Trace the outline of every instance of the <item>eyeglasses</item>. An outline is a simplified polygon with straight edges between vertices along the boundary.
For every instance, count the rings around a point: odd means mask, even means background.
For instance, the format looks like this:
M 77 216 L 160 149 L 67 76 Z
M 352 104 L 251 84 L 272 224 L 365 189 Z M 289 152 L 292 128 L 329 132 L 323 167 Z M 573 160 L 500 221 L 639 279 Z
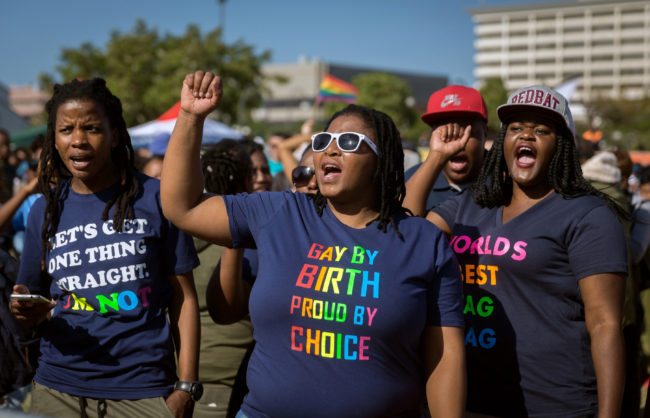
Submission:
M 323 152 L 328 148 L 331 142 L 335 139 L 338 147 L 341 151 L 348 152 L 355 152 L 359 149 L 361 142 L 365 142 L 377 156 L 379 153 L 377 147 L 369 138 L 362 134 L 353 132 L 332 133 L 326 132 L 323 132 L 312 135 L 312 148 L 314 152 Z
M 298 166 L 292 170 L 292 182 L 295 187 L 303 187 L 307 186 L 310 182 L 315 173 L 314 167 L 302 166 Z

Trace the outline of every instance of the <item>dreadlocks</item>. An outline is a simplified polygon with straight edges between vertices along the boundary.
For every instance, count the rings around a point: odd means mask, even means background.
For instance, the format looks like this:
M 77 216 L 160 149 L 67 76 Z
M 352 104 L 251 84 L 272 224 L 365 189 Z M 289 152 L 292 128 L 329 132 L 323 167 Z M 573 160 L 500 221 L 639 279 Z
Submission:
M 203 154 L 201 159 L 206 191 L 222 195 L 239 193 L 248 191 L 251 179 L 251 175 L 252 169 L 250 157 L 239 141 L 224 139 Z
M 405 196 L 404 173 L 404 158 L 399 131 L 390 117 L 385 113 L 366 107 L 355 105 L 349 105 L 332 116 L 326 125 L 325 131 L 336 118 L 343 116 L 355 116 L 361 119 L 374 133 L 372 138 L 379 151 L 377 168 L 374 177 L 378 192 L 379 205 L 378 228 L 384 232 L 388 231 L 387 227 L 390 223 L 401 238 L 401 234 L 395 221 L 395 215 L 399 212 L 404 212 L 402 205 Z M 318 192 L 314 199 L 319 214 L 321 216 L 326 205 L 326 199 Z
M 564 129 L 556 133 L 556 149 L 548 169 L 547 178 L 549 185 L 558 193 L 567 198 L 589 195 L 597 196 L 602 199 L 623 219 L 627 219 L 629 215 L 615 200 L 592 186 L 583 176 L 572 134 Z M 503 124 L 493 145 L 487 156 L 477 181 L 472 188 L 474 199 L 479 206 L 491 208 L 505 205 L 512 199 L 512 180 L 509 176 L 504 156 L 504 142 L 507 125 Z
M 117 145 L 111 152 L 111 160 L 120 173 L 119 189 L 108 201 L 102 213 L 102 220 L 107 221 L 111 207 L 116 206 L 113 216 L 113 228 L 120 233 L 125 219 L 134 217 L 133 202 L 139 190 L 138 183 L 134 175 L 134 152 L 122 113 L 121 101 L 109 91 L 104 80 L 99 77 L 89 80 L 76 80 L 60 85 L 55 85 L 52 98 L 45 104 L 48 117 L 46 134 L 40 159 L 42 170 L 39 180 L 39 188 L 44 191 L 46 202 L 45 216 L 41 234 L 43 252 L 41 260 L 43 269 L 46 253 L 50 248 L 49 241 L 57 231 L 60 213 L 60 201 L 63 197 L 65 180 L 71 177 L 55 147 L 56 119 L 59 106 L 70 100 L 91 101 L 101 106 L 110 124 L 111 131 L 116 135 Z

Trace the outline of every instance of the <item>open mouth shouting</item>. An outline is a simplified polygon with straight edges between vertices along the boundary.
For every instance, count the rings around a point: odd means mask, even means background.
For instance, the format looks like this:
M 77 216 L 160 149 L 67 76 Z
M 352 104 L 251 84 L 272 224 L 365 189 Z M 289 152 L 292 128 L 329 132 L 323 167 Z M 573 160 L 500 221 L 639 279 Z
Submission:
M 515 154 L 516 164 L 519 168 L 528 168 L 532 167 L 535 163 L 537 158 L 537 150 L 532 146 L 528 144 L 518 144 L 515 150 Z
M 323 181 L 330 182 L 334 181 L 340 177 L 342 171 L 340 166 L 335 162 L 331 161 L 327 161 L 321 165 L 322 177 Z
M 76 170 L 82 171 L 86 170 L 90 166 L 92 158 L 91 156 L 86 154 L 80 155 L 73 155 L 69 157 L 71 164 L 72 168 Z

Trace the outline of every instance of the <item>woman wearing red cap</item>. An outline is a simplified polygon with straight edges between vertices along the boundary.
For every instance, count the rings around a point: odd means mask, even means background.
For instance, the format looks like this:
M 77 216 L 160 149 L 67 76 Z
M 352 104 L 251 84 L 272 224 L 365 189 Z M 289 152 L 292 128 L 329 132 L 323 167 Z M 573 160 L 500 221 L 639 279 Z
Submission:
M 472 191 L 447 201 L 427 214 L 428 219 L 450 235 L 450 243 L 461 265 L 465 293 L 466 345 L 468 377 L 468 413 L 480 416 L 507 417 L 618 417 L 623 387 L 623 343 L 621 331 L 622 304 L 627 262 L 623 230 L 614 212 L 622 214 L 614 202 L 592 187 L 582 176 L 573 139 L 573 123 L 566 99 L 548 87 L 534 86 L 516 91 L 497 111 L 503 126 Z M 422 215 L 426 192 L 448 158 L 465 146 L 471 129 L 449 124 L 435 129 L 430 142 L 430 154 L 423 167 L 408 183 L 405 205 Z

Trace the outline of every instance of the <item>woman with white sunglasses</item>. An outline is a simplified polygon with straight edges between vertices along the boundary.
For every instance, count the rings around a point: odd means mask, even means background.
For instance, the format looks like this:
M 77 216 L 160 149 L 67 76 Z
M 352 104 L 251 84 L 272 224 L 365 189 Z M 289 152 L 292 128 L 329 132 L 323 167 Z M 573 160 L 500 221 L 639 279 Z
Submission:
M 283 192 L 230 196 L 205 196 L 198 158 L 202 126 L 206 116 L 216 108 L 221 98 L 221 80 L 212 73 L 199 71 L 185 77 L 181 93 L 181 110 L 165 160 L 162 178 L 162 202 L 165 215 L 181 229 L 217 244 L 236 247 L 257 246 L 259 255 L 259 273 L 250 297 L 250 311 L 256 343 L 248 368 L 249 392 L 237 417 L 385 417 L 418 417 L 425 394 L 433 417 L 461 417 L 464 406 L 465 388 L 462 303 L 458 265 L 442 233 L 425 220 L 407 215 L 401 205 L 404 196 L 403 157 L 399 133 L 387 114 L 353 104 L 332 117 L 324 133 L 313 135 L 312 144 L 319 193 L 315 198 L 302 193 Z

